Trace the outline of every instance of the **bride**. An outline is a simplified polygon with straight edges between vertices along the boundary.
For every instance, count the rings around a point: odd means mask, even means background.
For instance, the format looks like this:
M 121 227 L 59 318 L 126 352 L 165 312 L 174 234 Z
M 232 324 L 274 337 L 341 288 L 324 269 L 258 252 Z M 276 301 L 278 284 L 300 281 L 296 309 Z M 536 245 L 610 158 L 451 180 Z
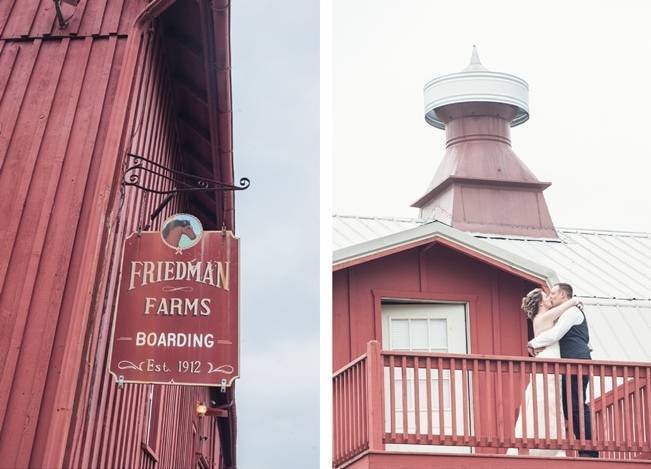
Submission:
M 525 402 L 527 429 L 527 438 L 534 438 L 534 409 L 537 409 L 538 437 L 542 439 L 556 439 L 559 431 L 561 439 L 565 438 L 564 418 L 561 414 L 561 427 L 557 429 L 556 393 L 558 389 L 553 373 L 547 376 L 547 389 L 545 389 L 543 375 L 540 373 L 536 373 L 536 383 L 537 405 L 534 406 L 532 389 L 530 382 L 525 391 Z M 557 306 L 552 308 L 549 296 L 539 287 L 530 292 L 522 300 L 522 308 L 533 323 L 534 337 L 553 327 L 556 320 L 568 309 L 581 303 L 578 299 L 573 298 Z M 558 341 L 542 350 L 536 358 L 561 358 Z M 529 455 L 542 456 L 555 456 L 560 457 L 565 456 L 565 451 L 553 449 L 529 449 Z M 515 427 L 515 438 L 522 438 L 522 409 L 521 407 Z M 544 391 L 548 394 L 547 405 L 549 436 L 546 435 L 545 424 L 545 418 Z M 506 455 L 518 455 L 518 448 L 508 448 Z M 559 408 L 557 412 L 563 412 Z

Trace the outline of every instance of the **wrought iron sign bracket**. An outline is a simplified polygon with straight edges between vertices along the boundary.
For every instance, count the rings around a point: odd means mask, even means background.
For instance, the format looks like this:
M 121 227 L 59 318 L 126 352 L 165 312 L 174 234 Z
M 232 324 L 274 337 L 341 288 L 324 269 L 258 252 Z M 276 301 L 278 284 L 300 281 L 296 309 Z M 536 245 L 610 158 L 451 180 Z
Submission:
M 233 185 L 169 168 L 139 155 L 127 153 L 130 158 L 129 166 L 123 172 L 122 185 L 135 187 L 147 193 L 161 194 L 166 196 L 158 207 L 154 209 L 150 216 L 150 221 L 154 220 L 175 195 L 186 192 L 207 191 L 237 191 L 247 189 L 250 185 L 250 180 L 244 177 L 239 180 L 239 185 Z M 161 180 L 168 182 L 161 185 L 171 187 L 167 189 L 158 187 L 154 188 L 148 185 L 153 181 L 159 184 Z

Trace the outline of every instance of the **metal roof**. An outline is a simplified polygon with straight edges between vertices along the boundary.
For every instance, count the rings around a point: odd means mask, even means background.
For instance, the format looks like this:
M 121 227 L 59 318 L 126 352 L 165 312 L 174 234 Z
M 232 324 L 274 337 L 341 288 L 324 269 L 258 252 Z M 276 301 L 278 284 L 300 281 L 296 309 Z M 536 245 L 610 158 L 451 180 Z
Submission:
M 598 230 L 556 228 L 560 239 L 547 239 L 472 233 L 472 235 L 513 254 L 553 270 L 560 280 L 572 284 L 576 295 L 583 298 L 588 314 L 595 359 L 634 361 L 651 361 L 651 255 L 651 233 L 640 233 Z M 337 251 L 410 230 L 433 221 L 413 218 L 389 218 L 334 215 L 333 220 L 333 248 Z
M 508 270 L 538 282 L 541 280 L 545 283 L 551 285 L 559 281 L 554 271 L 543 265 L 472 235 L 452 227 L 439 221 L 433 221 L 409 229 L 340 249 L 334 252 L 333 264 L 335 269 L 340 269 L 366 262 L 372 258 L 388 255 L 395 252 L 410 249 L 418 245 L 429 244 L 434 240 L 449 243 L 489 262 L 494 262 Z

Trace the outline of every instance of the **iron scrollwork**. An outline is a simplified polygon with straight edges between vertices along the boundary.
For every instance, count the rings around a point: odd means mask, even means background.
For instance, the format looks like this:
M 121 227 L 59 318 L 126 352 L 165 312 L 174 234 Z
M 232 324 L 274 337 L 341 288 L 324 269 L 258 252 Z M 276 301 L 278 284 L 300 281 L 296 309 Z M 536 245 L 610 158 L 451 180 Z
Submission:
M 231 185 L 208 178 L 203 177 L 168 168 L 142 156 L 130 153 L 126 153 L 132 160 L 132 164 L 124 171 L 123 182 L 125 186 L 132 186 L 147 192 L 166 195 L 172 195 L 183 192 L 204 191 L 237 191 L 247 189 L 250 185 L 250 180 L 244 177 L 239 180 L 239 185 Z M 143 185 L 142 181 L 144 174 L 150 174 L 171 182 L 171 188 L 167 190 L 163 189 L 156 189 Z

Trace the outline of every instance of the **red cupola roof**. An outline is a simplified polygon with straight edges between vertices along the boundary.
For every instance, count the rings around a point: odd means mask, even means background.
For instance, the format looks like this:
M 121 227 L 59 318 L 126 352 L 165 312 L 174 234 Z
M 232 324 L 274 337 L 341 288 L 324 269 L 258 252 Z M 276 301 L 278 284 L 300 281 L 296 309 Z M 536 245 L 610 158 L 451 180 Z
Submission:
M 542 192 L 551 184 L 539 181 L 514 152 L 511 146 L 510 127 L 521 124 L 528 119 L 528 86 L 525 81 L 512 75 L 489 71 L 481 64 L 474 48 L 470 66 L 461 72 L 436 78 L 425 86 L 425 118 L 431 126 L 446 129 L 446 151 L 442 161 L 425 194 L 411 206 L 420 208 L 420 218 L 435 218 L 463 231 L 558 238 Z

